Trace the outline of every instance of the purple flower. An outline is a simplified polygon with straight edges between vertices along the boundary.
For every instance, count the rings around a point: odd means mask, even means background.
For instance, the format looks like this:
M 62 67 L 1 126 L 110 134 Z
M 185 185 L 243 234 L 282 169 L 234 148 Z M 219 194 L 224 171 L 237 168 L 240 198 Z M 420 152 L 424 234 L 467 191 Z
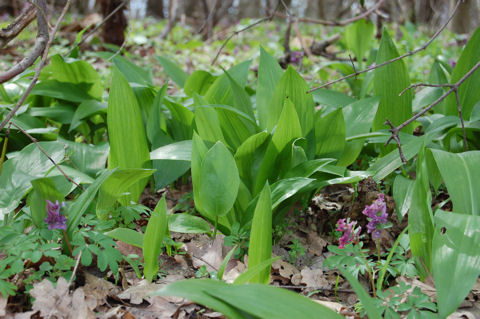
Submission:
M 377 227 L 379 225 L 386 225 L 388 216 L 386 209 L 385 197 L 383 193 L 380 193 L 376 201 L 372 205 L 366 206 L 362 213 L 368 217 L 369 222 L 366 227 L 369 234 L 373 232 L 373 237 L 377 239 L 380 238 L 381 228 Z
M 60 214 L 60 206 L 61 206 L 58 200 L 54 203 L 48 200 L 46 200 L 47 204 L 46 203 L 47 212 L 48 216 L 45 218 L 45 222 L 48 224 L 48 228 L 49 230 L 56 229 L 61 229 L 66 230 L 67 225 L 66 224 L 66 218 L 65 216 Z M 62 203 L 62 207 L 66 207 L 64 203 Z
M 303 57 L 303 52 L 299 51 L 292 51 L 290 55 L 290 63 L 295 64 L 299 64 Z
M 456 66 L 456 61 L 452 58 L 450 58 L 449 61 L 450 66 L 453 68 Z
M 339 242 L 339 248 L 342 249 L 349 243 L 354 242 L 358 237 L 358 235 L 361 231 L 361 226 L 356 229 L 355 228 L 356 222 L 354 221 L 350 222 L 346 222 L 346 219 L 340 219 L 337 223 L 337 227 L 336 231 L 343 232 L 344 232 L 342 236 L 340 237 Z

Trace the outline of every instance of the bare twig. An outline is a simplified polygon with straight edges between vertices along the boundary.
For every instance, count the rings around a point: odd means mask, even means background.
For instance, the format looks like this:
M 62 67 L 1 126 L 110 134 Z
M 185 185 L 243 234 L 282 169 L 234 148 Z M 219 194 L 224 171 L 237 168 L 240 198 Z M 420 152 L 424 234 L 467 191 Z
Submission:
M 349 53 L 349 58 L 352 65 L 353 69 L 355 73 L 357 72 L 355 66 L 354 62 L 351 55 Z M 355 76 L 355 80 L 357 80 L 357 76 Z
M 230 40 L 235 36 L 241 33 L 242 32 L 252 28 L 266 21 L 270 21 L 274 18 L 275 13 L 278 9 L 278 4 L 277 6 L 273 12 L 269 15 L 256 21 L 249 25 L 245 27 L 235 31 L 227 37 L 220 48 L 212 61 L 212 65 L 215 65 L 216 62 L 221 53 Z
M 19 126 L 13 122 L 10 122 L 14 127 L 18 129 L 21 133 L 27 136 L 37 147 L 48 159 L 64 176 L 68 181 L 72 183 L 78 187 L 80 187 L 81 186 L 77 183 L 65 173 L 61 167 L 57 164 L 45 150 L 38 142 L 38 140 L 32 136 L 27 132 L 24 130 Z
M 72 284 L 73 280 L 74 277 L 77 271 L 81 258 L 82 254 L 82 250 L 80 250 L 78 255 L 77 258 L 73 271 L 69 280 L 68 285 L 69 287 Z
M 51 34 L 48 42 L 43 52 L 42 58 L 37 66 L 35 74 L 30 84 L 25 91 L 13 109 L 9 112 L 0 125 L 0 130 L 2 130 L 15 114 L 22 105 L 32 90 L 38 80 L 41 71 L 46 63 L 48 56 L 49 49 L 52 43 L 56 33 L 58 30 L 60 24 L 68 10 L 69 6 L 70 6 L 71 0 L 67 0 L 62 12 Z
M 207 14 L 205 19 L 202 25 L 197 32 L 197 34 L 200 34 L 206 28 L 204 27 L 208 27 L 207 32 L 207 37 L 209 37 L 212 31 L 213 25 L 213 18 L 215 14 L 215 11 L 217 7 L 218 0 L 215 0 L 210 10 L 208 9 L 208 5 L 206 1 L 207 0 L 203 0 L 202 2 L 204 7 L 204 9 Z
M 390 126 L 389 130 L 392 134 L 385 144 L 386 145 L 393 139 L 397 143 L 401 160 L 405 165 L 406 160 L 403 154 L 399 137 L 400 130 L 416 120 L 431 109 L 437 105 L 453 92 L 456 96 L 457 106 L 462 127 L 464 140 L 464 144 L 465 150 L 468 150 L 467 145 L 466 134 L 464 125 L 462 112 L 458 95 L 458 90 L 461 84 L 473 74 L 476 70 L 480 68 L 480 62 L 477 62 L 463 77 L 454 84 L 446 85 L 441 85 L 450 87 L 451 88 L 431 104 L 415 115 L 408 120 L 396 127 L 395 127 L 388 118 L 384 124 Z
M 128 3 L 128 0 L 125 0 L 120 4 L 106 17 L 90 31 L 77 43 L 64 55 L 67 56 L 76 48 L 80 46 L 91 36 L 101 27 L 121 9 Z
M 33 21 L 36 15 L 36 9 L 32 6 L 30 6 L 19 15 L 11 24 L 4 28 L 0 29 L 0 47 L 2 47 L 9 43 L 13 39 L 26 27 Z
M 333 21 L 323 20 L 308 18 L 299 18 L 298 20 L 299 22 L 308 23 L 319 24 L 329 26 L 344 26 L 352 23 L 356 21 L 367 17 L 376 11 L 385 1 L 386 0 L 379 0 L 376 4 L 366 11 L 359 15 L 342 21 Z M 282 18 L 287 18 L 287 15 L 284 14 L 276 11 L 275 16 Z
M 400 60 L 406 57 L 414 55 L 420 51 L 424 50 L 435 40 L 446 27 L 450 21 L 451 21 L 458 10 L 459 6 L 463 0 L 458 0 L 451 14 L 447 20 L 424 45 L 412 51 L 410 51 L 405 54 L 376 65 L 372 65 L 366 69 L 356 72 L 340 78 L 336 80 L 331 81 L 319 86 L 313 88 L 307 91 L 308 94 L 314 91 L 325 87 L 338 82 L 345 80 L 349 78 L 358 76 L 359 75 L 384 66 L 389 64 Z
M 313 56 L 311 51 L 309 47 L 306 43 L 304 39 L 301 34 L 298 22 L 298 19 L 295 19 L 293 24 L 295 33 L 299 40 L 303 50 L 309 58 L 309 59 L 313 61 L 314 60 L 314 56 Z
M 41 11 L 46 11 L 46 5 L 45 0 L 38 0 L 37 17 L 37 35 L 34 46 L 31 52 L 20 61 L 11 68 L 3 73 L 0 73 L 0 84 L 5 82 L 24 71 L 34 63 L 39 56 L 41 56 L 44 51 L 49 40 L 48 28 L 48 24 Z

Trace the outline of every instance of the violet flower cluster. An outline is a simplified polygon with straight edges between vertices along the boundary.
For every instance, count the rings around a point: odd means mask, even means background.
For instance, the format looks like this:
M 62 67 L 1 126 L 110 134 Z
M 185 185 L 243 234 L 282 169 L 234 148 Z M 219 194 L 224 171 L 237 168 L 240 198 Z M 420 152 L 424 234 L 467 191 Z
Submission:
M 361 231 L 361 227 L 355 228 L 356 222 L 357 221 L 352 221 L 344 219 L 340 219 L 337 223 L 337 227 L 336 231 L 341 232 L 344 234 L 340 237 L 339 242 L 339 248 L 342 249 L 348 244 L 352 242 L 358 241 L 358 237 Z
M 368 221 L 367 228 L 368 233 L 373 233 L 373 237 L 376 239 L 380 238 L 381 230 L 378 226 L 386 225 L 387 221 L 388 215 L 386 211 L 386 205 L 384 193 L 380 193 L 377 198 L 377 199 L 372 205 L 366 206 L 362 213 L 368 217 Z
M 65 216 L 60 214 L 60 209 L 61 207 L 65 207 L 65 203 L 60 204 L 58 200 L 54 203 L 48 200 L 46 200 L 47 216 L 44 221 L 48 224 L 48 229 L 50 230 L 55 229 L 59 229 L 66 230 L 67 227 L 66 222 L 66 218 Z
M 301 51 L 291 51 L 290 58 L 290 63 L 298 65 L 301 61 L 303 57 L 303 52 Z

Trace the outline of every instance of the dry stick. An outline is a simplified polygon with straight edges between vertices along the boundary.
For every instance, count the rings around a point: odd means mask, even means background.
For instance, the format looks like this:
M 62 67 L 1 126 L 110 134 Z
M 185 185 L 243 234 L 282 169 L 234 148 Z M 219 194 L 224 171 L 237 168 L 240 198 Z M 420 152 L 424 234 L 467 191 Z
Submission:
M 36 9 L 32 6 L 24 11 L 17 17 L 15 19 L 11 24 L 4 28 L 0 29 L 0 47 L 6 46 L 10 40 L 14 38 L 27 26 L 35 19 L 36 13 Z
M 48 18 L 46 12 L 46 8 L 45 6 L 45 10 L 39 5 L 34 1 L 32 0 L 28 0 L 28 2 L 38 10 L 37 13 L 37 15 L 39 11 L 40 12 L 45 20 L 48 27 L 49 28 L 51 28 L 51 26 L 48 21 Z
M 17 128 L 20 132 L 28 137 L 37 147 L 53 164 L 64 176 L 68 181 L 76 185 L 76 186 L 81 188 L 82 187 L 78 184 L 65 173 L 61 168 L 51 157 L 43 148 L 38 142 L 38 140 L 32 136 L 27 132 L 24 130 L 19 126 L 13 122 L 10 122 L 10 124 Z
M 242 32 L 254 27 L 266 21 L 271 21 L 273 18 L 275 13 L 278 8 L 278 5 L 277 7 L 273 13 L 266 17 L 262 18 L 251 24 L 239 30 L 234 31 L 223 43 L 212 61 L 212 65 L 216 65 L 215 64 L 218 58 L 222 51 L 230 40 L 235 36 L 241 33 Z
M 36 60 L 45 50 L 47 44 L 49 40 L 48 28 L 48 24 L 44 17 L 41 13 L 41 9 L 45 9 L 46 5 L 45 0 L 39 0 L 37 12 L 37 35 L 34 46 L 31 52 L 20 61 L 8 70 L 0 74 L 0 84 L 5 82 L 24 71 L 33 64 Z M 3 128 L 3 125 L 0 129 Z
M 356 72 L 340 78 L 336 80 L 331 81 L 317 87 L 315 87 L 307 91 L 308 94 L 314 91 L 325 87 L 338 82 L 345 80 L 349 78 L 358 76 L 359 75 L 384 66 L 402 59 L 406 57 L 414 55 L 420 51 L 424 50 L 435 40 L 446 27 L 450 21 L 451 21 L 458 10 L 460 4 L 464 0 L 457 0 L 456 6 L 454 8 L 451 14 L 447 20 L 435 34 L 422 46 L 416 49 L 398 57 L 391 59 L 379 64 L 368 67 L 367 69 Z
M 213 19 L 214 14 L 216 9 L 218 0 L 215 0 L 212 7 L 208 12 L 208 14 L 202 25 L 197 32 L 197 34 L 200 34 L 204 29 L 204 28 L 208 26 L 209 30 L 208 28 L 207 34 L 211 32 L 212 31 L 211 28 L 212 24 L 211 23 Z M 204 7 L 208 10 L 208 4 L 207 6 L 206 0 L 201 1 L 203 2 Z
M 68 56 L 73 50 L 81 45 L 92 35 L 110 19 L 116 13 L 127 4 L 128 0 L 125 0 L 120 4 L 106 17 L 98 24 L 87 34 L 67 52 L 64 56 Z
M 356 74 L 356 69 L 354 63 L 354 62 L 351 55 L 349 53 L 349 58 L 353 68 L 353 69 Z M 357 80 L 357 76 L 355 76 L 355 80 Z
M 310 60 L 314 61 L 314 57 L 309 47 L 304 40 L 304 38 L 302 37 L 298 23 L 298 19 L 295 18 L 294 21 L 294 29 L 297 36 L 298 37 L 303 50 L 309 58 Z
M 63 10 L 50 36 L 50 38 L 43 52 L 43 55 L 37 67 L 36 72 L 30 84 L 16 105 L 9 113 L 5 118 L 0 125 L 0 131 L 2 130 L 15 114 L 22 105 L 32 90 L 38 80 L 40 73 L 44 66 L 48 57 L 49 49 L 52 43 L 56 33 L 58 30 L 59 26 L 65 15 L 70 5 L 71 0 L 67 0 Z
M 454 84 L 448 85 L 451 88 L 430 105 L 418 113 L 408 120 L 396 127 L 395 127 L 388 118 L 384 124 L 388 125 L 392 128 L 389 130 L 392 134 L 385 144 L 386 145 L 393 139 L 397 143 L 399 150 L 400 158 L 404 164 L 407 162 L 402 151 L 399 137 L 399 133 L 401 129 L 402 129 L 420 117 L 438 104 L 446 98 L 450 93 L 455 92 L 457 96 L 457 107 L 462 124 L 464 135 L 464 143 L 466 146 L 466 136 L 464 127 L 463 122 L 463 118 L 458 97 L 458 89 L 462 83 L 472 75 L 476 70 L 480 68 L 480 62 L 477 62 L 461 79 Z
M 344 26 L 352 23 L 363 18 L 367 17 L 376 11 L 385 1 L 386 0 L 379 0 L 374 6 L 363 13 L 357 16 L 341 21 L 333 21 L 323 20 L 308 18 L 299 18 L 298 20 L 299 22 L 308 23 L 319 24 L 329 26 Z M 284 14 L 278 12 L 274 15 L 281 18 L 285 18 L 288 17 Z

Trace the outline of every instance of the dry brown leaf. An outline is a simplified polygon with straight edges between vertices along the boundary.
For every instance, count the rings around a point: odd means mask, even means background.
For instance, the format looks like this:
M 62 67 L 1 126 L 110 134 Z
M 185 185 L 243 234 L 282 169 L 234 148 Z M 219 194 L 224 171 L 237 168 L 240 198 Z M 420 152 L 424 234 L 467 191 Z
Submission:
M 217 271 L 221 264 L 223 260 L 223 251 L 224 235 L 218 235 L 215 239 L 213 243 L 209 237 L 205 235 L 194 241 L 194 240 L 186 244 L 187 252 L 191 255 L 193 262 L 193 267 L 198 268 L 205 265 L 208 271 Z
M 285 278 L 290 280 L 293 275 L 299 273 L 298 269 L 292 265 L 282 260 L 276 260 L 272 265 L 273 270 L 277 270 L 281 277 Z
M 479 319 L 480 317 L 480 303 L 476 302 L 471 308 L 467 309 L 459 309 L 449 316 L 448 315 L 447 319 Z
M 90 297 L 86 297 L 82 288 L 78 288 L 71 295 L 69 292 L 69 285 L 63 277 L 60 277 L 57 282 L 56 288 L 48 279 L 44 279 L 42 282 L 34 284 L 30 293 L 35 299 L 32 308 L 35 311 L 40 311 L 41 315 L 47 318 L 54 316 L 58 318 L 73 319 L 86 319 L 95 318 L 93 311 L 96 305 L 96 300 Z
M 323 300 L 316 300 L 314 299 L 312 300 L 338 313 L 344 308 L 346 307 L 340 303 Z
M 301 283 L 305 284 L 308 287 L 328 287 L 329 283 L 326 279 L 321 269 L 314 269 L 304 268 L 301 272 L 302 280 L 301 278 Z
M 5 316 L 6 314 L 7 299 L 0 295 L 0 316 Z
M 222 279 L 228 283 L 233 283 L 238 276 L 246 270 L 246 267 L 244 263 L 238 260 L 237 259 L 235 267 L 225 273 Z
M 312 254 L 317 256 L 321 256 L 325 247 L 327 246 L 327 242 L 322 238 L 318 236 L 319 235 L 315 232 L 309 232 L 307 236 L 307 243 L 308 251 Z
M 96 301 L 96 306 L 103 305 L 106 301 L 107 296 L 115 295 L 117 293 L 118 289 L 114 284 L 102 278 L 97 277 L 91 274 L 84 272 L 85 280 L 85 284 L 83 288 L 85 294 L 95 299 Z
M 156 291 L 165 286 L 164 284 L 159 284 L 151 283 L 147 280 L 143 280 L 137 284 L 138 285 L 133 286 L 118 294 L 117 293 L 117 297 L 124 300 L 130 300 L 130 304 L 141 304 L 148 294 L 150 294 Z

